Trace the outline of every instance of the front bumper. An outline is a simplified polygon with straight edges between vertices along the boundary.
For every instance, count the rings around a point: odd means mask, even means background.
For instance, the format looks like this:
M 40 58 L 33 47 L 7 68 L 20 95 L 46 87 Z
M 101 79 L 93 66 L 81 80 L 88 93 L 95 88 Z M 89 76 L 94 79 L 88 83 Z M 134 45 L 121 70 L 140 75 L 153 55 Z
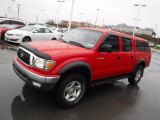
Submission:
M 36 74 L 26 69 L 19 64 L 15 58 L 13 61 L 13 69 L 16 74 L 25 82 L 31 85 L 43 90 L 48 91 L 52 90 L 60 78 L 59 76 L 54 77 L 56 76 L 51 77 L 43 76 Z M 37 84 L 41 85 L 39 86 L 35 85 Z
M 4 40 L 9 42 L 16 43 L 22 43 L 20 42 L 21 40 L 21 36 L 9 36 L 5 34 L 5 36 Z

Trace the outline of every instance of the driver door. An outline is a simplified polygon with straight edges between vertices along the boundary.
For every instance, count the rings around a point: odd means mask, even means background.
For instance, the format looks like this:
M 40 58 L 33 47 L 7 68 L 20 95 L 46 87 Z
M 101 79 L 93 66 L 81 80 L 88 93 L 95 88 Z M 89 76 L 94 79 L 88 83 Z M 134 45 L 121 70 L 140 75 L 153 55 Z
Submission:
M 120 40 L 119 36 L 115 35 L 109 35 L 102 43 L 100 47 L 105 44 L 111 45 L 112 47 L 112 52 L 108 53 L 109 52 L 97 52 L 96 59 L 95 57 L 96 61 L 96 65 L 94 71 L 96 73 L 92 74 L 95 75 L 94 78 L 98 79 L 110 77 L 116 76 L 120 74 L 121 74 L 121 63 L 120 46 Z

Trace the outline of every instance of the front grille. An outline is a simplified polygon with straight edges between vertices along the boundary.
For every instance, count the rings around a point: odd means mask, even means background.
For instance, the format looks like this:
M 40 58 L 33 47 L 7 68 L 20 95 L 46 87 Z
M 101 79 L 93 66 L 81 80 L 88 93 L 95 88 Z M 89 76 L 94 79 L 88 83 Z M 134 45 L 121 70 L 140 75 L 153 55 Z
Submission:
M 18 39 L 10 39 L 10 41 L 18 41 Z
M 19 59 L 23 61 L 25 63 L 29 65 L 30 63 L 30 54 L 21 49 L 19 49 L 17 54 Z

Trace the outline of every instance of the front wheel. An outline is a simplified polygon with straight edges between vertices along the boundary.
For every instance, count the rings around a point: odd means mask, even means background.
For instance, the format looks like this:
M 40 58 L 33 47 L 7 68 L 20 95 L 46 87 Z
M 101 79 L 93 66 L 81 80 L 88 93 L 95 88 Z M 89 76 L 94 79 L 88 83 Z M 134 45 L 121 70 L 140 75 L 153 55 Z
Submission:
M 128 82 L 132 85 L 138 84 L 140 81 L 143 75 L 144 69 L 142 66 L 138 66 L 137 68 L 133 73 L 129 79 L 128 77 Z
M 29 37 L 24 37 L 22 41 L 23 42 L 31 42 L 31 38 Z
M 82 75 L 78 74 L 74 74 L 72 75 L 71 75 L 63 79 L 61 84 L 59 85 L 58 86 L 56 92 L 57 101 L 60 106 L 64 108 L 72 107 L 73 106 L 80 102 L 84 95 L 85 95 L 86 89 L 86 80 Z

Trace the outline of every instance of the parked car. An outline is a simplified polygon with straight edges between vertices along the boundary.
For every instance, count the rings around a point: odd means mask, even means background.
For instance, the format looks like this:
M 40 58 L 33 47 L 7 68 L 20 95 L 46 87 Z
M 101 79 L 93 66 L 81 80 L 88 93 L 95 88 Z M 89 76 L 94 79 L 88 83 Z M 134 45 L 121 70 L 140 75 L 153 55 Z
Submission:
M 0 18 L 0 24 L 11 24 L 9 25 L 13 24 L 16 25 L 14 24 L 19 25 L 26 25 L 26 22 L 19 20 L 12 19 L 8 18 Z
M 15 25 L 3 24 L 4 25 L 0 25 L 0 33 L 1 39 L 5 40 L 4 39 L 5 34 L 8 30 L 17 29 L 25 26 L 23 25 Z
M 133 85 L 138 84 L 142 77 L 143 77 L 144 69 L 149 66 L 151 58 L 151 53 L 149 45 L 147 40 L 140 38 L 131 36 L 121 33 L 103 29 L 85 28 L 78 28 L 80 29 L 71 30 L 59 40 L 50 41 L 44 42 L 33 42 L 24 44 L 20 44 L 20 47 L 14 59 L 13 64 L 13 68 L 16 74 L 23 80 L 28 84 L 40 89 L 47 90 L 51 90 L 55 88 L 57 102 L 63 107 L 70 107 L 77 104 L 82 99 L 85 94 L 88 87 L 108 82 L 113 82 L 120 79 L 127 78 L 129 83 Z
M 52 30 L 50 28 L 43 26 L 35 25 L 37 26 L 26 26 L 19 29 L 14 30 L 10 30 L 5 33 L 5 40 L 10 42 L 17 43 L 26 42 L 30 42 L 36 40 L 51 40 L 56 38 L 56 36 Z
M 64 35 L 66 35 L 64 34 L 68 31 L 67 30 L 62 28 L 50 27 L 54 32 L 55 35 L 59 38 L 60 38 Z

